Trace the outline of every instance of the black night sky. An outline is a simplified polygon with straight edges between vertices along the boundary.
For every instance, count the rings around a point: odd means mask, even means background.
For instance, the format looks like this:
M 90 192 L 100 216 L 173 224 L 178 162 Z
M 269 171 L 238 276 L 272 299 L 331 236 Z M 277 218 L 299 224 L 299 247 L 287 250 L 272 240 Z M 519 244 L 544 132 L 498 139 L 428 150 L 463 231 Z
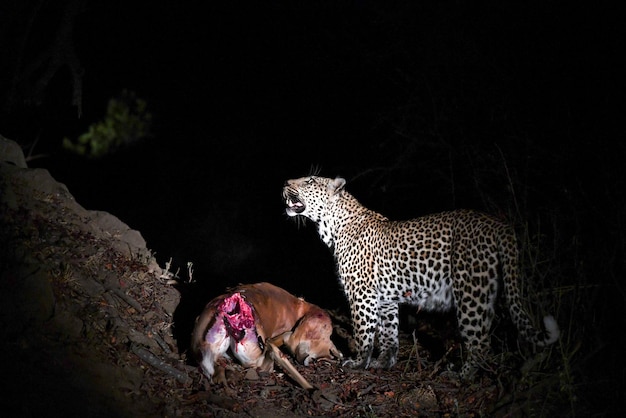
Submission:
M 129 2 L 85 0 L 74 22 L 72 38 L 78 59 L 84 68 L 82 117 L 71 103 L 72 86 L 68 71 L 61 71 L 46 85 L 40 103 L 18 101 L 0 112 L 0 133 L 28 148 L 37 140 L 33 153 L 49 155 L 29 165 L 48 168 L 86 208 L 109 211 L 142 233 L 161 264 L 171 257 L 180 267 L 193 260 L 198 284 L 215 294 L 239 282 L 271 281 L 328 308 L 344 303 L 334 276 L 333 260 L 311 226 L 300 228 L 284 215 L 281 191 L 284 180 L 318 171 L 325 176 L 341 175 L 349 181 L 347 187 L 362 203 L 395 219 L 463 207 L 504 214 L 516 203 L 523 218 L 536 222 L 549 243 L 554 243 L 564 277 L 576 270 L 570 249 L 574 240 L 581 244 L 576 257 L 584 257 L 588 283 L 615 285 L 624 269 L 624 194 L 623 56 L 625 49 L 621 18 L 601 2 L 528 1 L 524 2 L 404 1 Z M 146 100 L 153 117 L 152 137 L 108 157 L 93 161 L 70 155 L 60 147 L 63 136 L 75 138 L 103 116 L 108 100 L 127 88 Z M 42 3 L 25 50 L 26 63 L 53 40 L 62 8 L 74 0 Z M 32 16 L 25 10 L 40 1 L 7 4 L 0 38 L 10 58 L 18 54 L 10 42 L 20 26 L 15 22 Z M 0 65 L 0 94 L 9 92 L 10 61 Z M 596 278 L 592 266 L 603 266 Z

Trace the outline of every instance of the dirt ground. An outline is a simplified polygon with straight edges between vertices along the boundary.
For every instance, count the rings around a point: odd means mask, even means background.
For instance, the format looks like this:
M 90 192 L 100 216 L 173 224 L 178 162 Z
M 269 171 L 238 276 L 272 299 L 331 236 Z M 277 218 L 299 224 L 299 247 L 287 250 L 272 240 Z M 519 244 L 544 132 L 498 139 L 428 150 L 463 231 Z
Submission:
M 461 384 L 447 367 L 460 361 L 460 348 L 453 338 L 441 338 L 439 355 L 414 341 L 413 335 L 403 334 L 398 364 L 391 370 L 350 370 L 333 361 L 320 361 L 308 367 L 296 367 L 316 389 L 305 392 L 279 369 L 271 373 L 259 373 L 230 364 L 227 387 L 210 384 L 187 356 L 185 338 L 178 335 L 177 318 L 181 295 L 172 274 L 156 262 L 141 235 L 110 214 L 85 210 L 77 203 L 64 185 L 58 183 L 44 170 L 27 168 L 17 145 L 0 137 L 0 333 L 0 363 L 5 381 L 0 408 L 4 416 L 167 417 L 198 417 L 355 416 L 381 417 L 422 416 L 557 416 L 560 408 L 551 396 L 559 382 L 536 371 L 537 357 L 527 359 L 523 373 L 518 370 L 523 360 L 516 354 L 502 354 L 489 361 L 480 377 L 472 384 Z M 337 329 L 336 344 L 347 348 L 349 331 L 344 316 L 333 311 Z M 420 333 L 428 335 L 430 330 L 422 325 Z

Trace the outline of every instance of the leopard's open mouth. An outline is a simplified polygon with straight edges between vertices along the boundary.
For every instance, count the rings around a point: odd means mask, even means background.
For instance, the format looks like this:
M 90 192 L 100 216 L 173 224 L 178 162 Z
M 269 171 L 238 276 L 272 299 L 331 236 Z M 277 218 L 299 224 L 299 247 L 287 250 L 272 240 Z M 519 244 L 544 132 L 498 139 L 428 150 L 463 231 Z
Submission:
M 298 197 L 298 193 L 291 189 L 285 188 L 283 192 L 283 197 L 285 201 L 286 207 L 286 213 L 290 216 L 294 216 L 302 213 L 305 209 L 305 205 L 303 201 Z

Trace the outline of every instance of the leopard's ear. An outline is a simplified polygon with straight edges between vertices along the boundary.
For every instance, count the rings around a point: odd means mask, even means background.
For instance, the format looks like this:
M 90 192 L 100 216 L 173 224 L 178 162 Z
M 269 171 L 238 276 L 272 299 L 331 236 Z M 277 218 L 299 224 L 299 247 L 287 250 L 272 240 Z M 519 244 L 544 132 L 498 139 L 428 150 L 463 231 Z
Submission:
M 328 183 L 328 189 L 330 193 L 331 197 L 332 196 L 342 191 L 346 183 L 345 179 L 340 177 L 336 177 L 335 179 Z

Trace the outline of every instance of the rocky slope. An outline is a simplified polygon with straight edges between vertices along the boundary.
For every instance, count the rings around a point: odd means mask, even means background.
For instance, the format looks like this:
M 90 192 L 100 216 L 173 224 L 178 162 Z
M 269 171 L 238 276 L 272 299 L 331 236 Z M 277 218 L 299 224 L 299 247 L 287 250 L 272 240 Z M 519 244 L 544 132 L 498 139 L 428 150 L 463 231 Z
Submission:
M 45 169 L 28 169 L 21 150 L 16 143 L 0 137 L 0 328 L 2 335 L 0 343 L 2 369 L 9 382 L 2 394 L 4 412 L 11 416 L 32 416 L 42 413 L 46 416 L 149 416 L 172 415 L 162 388 L 179 388 L 190 385 L 195 368 L 186 365 L 178 354 L 172 328 L 174 313 L 180 298 L 179 292 L 167 283 L 167 277 L 157 264 L 141 235 L 109 213 L 87 210 L 77 203 L 65 186 L 55 181 Z

